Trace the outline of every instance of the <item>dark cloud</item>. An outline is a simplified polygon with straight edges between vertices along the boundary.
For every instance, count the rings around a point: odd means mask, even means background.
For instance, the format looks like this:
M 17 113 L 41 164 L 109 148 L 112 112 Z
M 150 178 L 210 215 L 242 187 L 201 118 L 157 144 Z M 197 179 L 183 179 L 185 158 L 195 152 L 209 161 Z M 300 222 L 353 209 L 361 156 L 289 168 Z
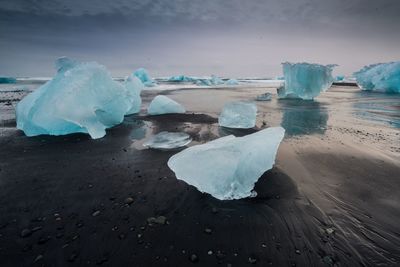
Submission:
M 350 73 L 360 66 L 373 62 L 400 59 L 398 27 L 400 23 L 400 1 L 394 0 L 371 1 L 365 0 L 220 0 L 191 0 L 143 0 L 139 1 L 119 0 L 110 1 L 90 0 L 0 0 L 0 74 L 15 75 L 51 75 L 53 59 L 64 54 L 84 60 L 96 60 L 106 65 L 116 75 L 124 75 L 136 67 L 145 66 L 158 75 L 168 75 L 176 73 L 201 74 L 242 75 L 266 76 L 280 74 L 280 62 L 288 60 L 295 61 L 299 60 L 340 64 L 339 72 Z

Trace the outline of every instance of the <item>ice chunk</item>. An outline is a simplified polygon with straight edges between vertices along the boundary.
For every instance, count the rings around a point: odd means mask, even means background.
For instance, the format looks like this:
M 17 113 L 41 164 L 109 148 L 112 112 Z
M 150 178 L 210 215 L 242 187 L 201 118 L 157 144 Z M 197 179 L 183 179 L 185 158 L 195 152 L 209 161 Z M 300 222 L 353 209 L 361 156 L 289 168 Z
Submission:
M 281 98 L 300 98 L 306 100 L 311 100 L 322 92 L 327 90 L 331 86 L 333 82 L 332 71 L 336 65 L 324 65 L 305 63 L 292 63 L 286 62 L 282 64 L 283 66 L 283 70 L 285 81 L 284 87 L 278 89 L 278 96 Z
M 179 75 L 177 76 L 173 76 L 168 79 L 168 81 L 173 82 L 193 82 L 197 79 L 187 76 L 183 75 Z
M 357 72 L 353 74 L 355 77 L 359 86 L 364 90 L 371 91 L 377 91 L 391 93 L 400 93 L 400 61 L 396 62 L 382 63 L 366 66 Z
M 226 136 L 204 144 L 190 147 L 171 157 L 168 162 L 169 168 L 174 171 L 177 178 L 184 181 L 189 184 L 195 186 L 199 191 L 208 193 L 218 199 L 224 200 L 245 198 L 256 194 L 253 191 L 254 185 L 263 174 L 265 172 L 273 167 L 276 155 L 279 145 L 283 138 L 285 130 L 280 127 L 273 127 L 242 137 Z
M 214 75 L 211 75 L 211 77 L 210 81 L 211 85 L 219 85 L 224 83 L 222 79 Z
M 186 112 L 183 106 L 171 99 L 167 97 L 162 95 L 158 95 L 153 99 L 148 108 L 148 114 L 151 115 L 156 115 L 174 113 L 184 113 Z
M 93 138 L 101 138 L 106 134 L 105 129 L 113 126 L 122 122 L 124 115 L 128 114 L 136 103 L 137 99 L 132 92 L 121 84 L 113 80 L 105 67 L 95 62 L 82 63 L 65 58 L 61 58 L 55 62 L 58 71 L 54 78 L 43 85 L 28 95 L 19 102 L 16 108 L 17 128 L 23 130 L 27 136 L 32 136 L 44 134 L 57 135 L 62 135 L 79 132 L 87 133 Z
M 152 87 L 157 85 L 157 84 L 149 75 L 147 70 L 143 68 L 138 68 L 133 74 L 147 87 Z
M 16 78 L 12 77 L 0 77 L 0 84 L 13 84 L 17 82 Z
M 124 82 L 124 85 L 128 92 L 130 96 L 132 103 L 131 109 L 128 111 L 126 115 L 134 114 L 140 112 L 142 100 L 140 95 L 142 90 L 144 89 L 144 84 L 133 74 L 132 74 L 126 78 Z
M 256 122 L 257 108 L 255 104 L 250 102 L 234 101 L 236 102 L 231 102 L 224 105 L 222 112 L 219 117 L 219 125 L 224 127 L 235 128 L 250 128 L 254 127 Z
M 344 81 L 345 77 L 344 75 L 339 75 L 335 77 L 335 81 L 340 82 Z
M 267 92 L 267 93 L 262 94 L 256 97 L 256 100 L 259 101 L 268 101 L 272 99 L 272 94 Z
M 164 150 L 168 150 L 183 147 L 190 143 L 192 139 L 189 135 L 183 132 L 169 132 L 163 131 L 151 137 L 148 141 L 143 144 L 144 146 L 156 149 Z
M 230 79 L 226 81 L 225 84 L 228 85 L 239 85 L 239 84 L 238 80 L 234 79 Z

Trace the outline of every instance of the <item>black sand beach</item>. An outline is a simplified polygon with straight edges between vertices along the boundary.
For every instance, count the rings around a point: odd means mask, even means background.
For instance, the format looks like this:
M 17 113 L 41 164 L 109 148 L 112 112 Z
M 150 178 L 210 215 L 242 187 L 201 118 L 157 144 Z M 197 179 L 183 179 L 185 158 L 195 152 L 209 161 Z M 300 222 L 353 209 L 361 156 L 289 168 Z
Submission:
M 230 131 L 218 127 L 217 116 L 224 102 L 239 99 L 248 100 L 265 91 L 276 92 L 273 88 L 195 89 L 168 91 L 145 91 L 143 97 L 145 108 L 156 93 L 165 94 L 183 104 L 189 112 L 183 115 L 146 116 L 144 109 L 138 116 L 128 116 L 122 124 L 109 130 L 104 138 L 95 140 L 83 134 L 54 137 L 50 136 L 27 137 L 15 128 L 15 121 L 9 116 L 1 121 L 0 133 L 0 266 L 256 266 L 400 266 L 400 134 L 399 127 L 400 111 L 400 96 L 361 92 L 357 87 L 335 86 L 314 101 L 278 100 L 257 103 L 259 111 L 256 128 L 249 131 Z M 166 164 L 170 156 L 176 153 L 146 149 L 140 144 L 151 135 L 161 131 L 184 131 L 193 137 L 192 145 L 203 143 L 228 134 L 244 135 L 262 128 L 281 125 L 286 129 L 286 135 L 279 149 L 275 167 L 263 175 L 256 184 L 257 197 L 232 201 L 220 201 L 178 180 Z M 11 105 L 3 108 L 8 110 L 16 103 L 10 100 Z

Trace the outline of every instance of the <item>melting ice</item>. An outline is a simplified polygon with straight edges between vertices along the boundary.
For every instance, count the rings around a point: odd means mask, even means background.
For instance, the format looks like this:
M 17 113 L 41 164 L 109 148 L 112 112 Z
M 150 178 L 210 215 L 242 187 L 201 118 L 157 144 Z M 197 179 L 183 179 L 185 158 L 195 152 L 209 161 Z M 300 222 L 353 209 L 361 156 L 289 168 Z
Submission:
M 257 108 L 255 104 L 250 102 L 234 101 L 236 102 L 231 102 L 224 105 L 223 109 L 219 117 L 219 125 L 224 127 L 235 128 L 250 128 L 254 127 L 256 122 Z
M 150 148 L 164 150 L 168 150 L 183 147 L 190 143 L 192 139 L 189 135 L 183 132 L 169 132 L 163 131 L 153 136 L 146 142 L 143 145 Z
M 133 74 L 147 87 L 152 87 L 157 85 L 157 84 L 150 76 L 147 70 L 143 68 L 138 68 Z
M 57 73 L 52 79 L 24 98 L 17 105 L 16 110 L 17 128 L 22 130 L 29 136 L 45 134 L 54 135 L 62 135 L 79 132 L 87 133 L 93 138 L 101 138 L 106 134 L 105 129 L 113 126 L 122 122 L 125 115 L 137 112 L 140 98 L 141 83 L 129 79 L 125 82 L 125 86 L 113 80 L 105 67 L 95 62 L 80 62 L 63 57 L 56 61 Z
M 157 115 L 173 113 L 184 113 L 186 112 L 183 106 L 178 103 L 175 101 L 167 97 L 162 95 L 158 95 L 153 99 L 148 108 L 148 114 L 151 115 Z
M 225 200 L 243 198 L 256 195 L 253 191 L 254 185 L 264 172 L 272 168 L 275 162 L 276 155 L 279 145 L 283 138 L 285 130 L 280 127 L 273 127 L 242 137 L 226 136 L 204 144 L 191 147 L 184 150 L 171 157 L 168 162 L 169 168 L 174 171 L 177 178 L 184 181 L 189 184 L 195 186 L 199 191 L 208 193 L 218 199 Z
M 327 90 L 331 86 L 333 82 L 332 71 L 336 65 L 324 65 L 305 63 L 292 63 L 286 62 L 282 64 L 283 66 L 283 70 L 285 81 L 284 87 L 279 88 L 278 93 L 279 98 L 300 98 L 306 100 L 311 100 L 322 92 Z
M 366 66 L 354 74 L 358 84 L 363 90 L 372 91 L 378 91 L 390 93 L 400 93 L 400 61 L 397 62 L 383 63 Z

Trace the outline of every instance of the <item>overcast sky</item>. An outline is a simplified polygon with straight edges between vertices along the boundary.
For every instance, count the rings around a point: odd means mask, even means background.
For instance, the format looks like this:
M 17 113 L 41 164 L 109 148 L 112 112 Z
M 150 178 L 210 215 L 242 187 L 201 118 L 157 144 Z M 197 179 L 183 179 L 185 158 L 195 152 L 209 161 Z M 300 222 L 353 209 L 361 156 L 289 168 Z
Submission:
M 350 74 L 366 64 L 400 60 L 400 0 L 210 0 L 61 0 L 0 0 L 0 75 L 23 76 L 51 76 L 55 73 L 53 61 L 58 57 L 67 56 L 82 60 L 96 61 L 106 66 L 114 76 L 125 76 L 138 67 L 146 67 L 154 77 L 180 74 L 195 75 L 205 75 L 214 74 L 227 77 L 273 77 L 281 74 L 281 62 L 288 61 L 298 62 L 303 61 L 327 64 L 335 63 L 340 65 L 336 70 L 337 74 Z

